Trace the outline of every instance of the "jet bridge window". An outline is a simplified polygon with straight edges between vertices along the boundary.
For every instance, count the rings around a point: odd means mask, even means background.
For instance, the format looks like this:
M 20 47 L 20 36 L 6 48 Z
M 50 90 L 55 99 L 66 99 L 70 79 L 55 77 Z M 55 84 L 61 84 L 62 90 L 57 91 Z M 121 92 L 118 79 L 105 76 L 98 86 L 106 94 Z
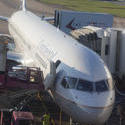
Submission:
M 64 88 L 75 89 L 76 83 L 77 83 L 77 79 L 76 78 L 66 77 L 65 77 L 62 82 L 62 85 Z
M 105 81 L 103 80 L 101 81 L 99 81 L 95 83 L 96 91 L 99 92 L 103 92 L 108 90 L 108 87 Z
M 83 91 L 92 92 L 93 90 L 93 84 L 91 82 L 84 80 L 82 80 L 80 79 L 77 86 L 77 90 Z

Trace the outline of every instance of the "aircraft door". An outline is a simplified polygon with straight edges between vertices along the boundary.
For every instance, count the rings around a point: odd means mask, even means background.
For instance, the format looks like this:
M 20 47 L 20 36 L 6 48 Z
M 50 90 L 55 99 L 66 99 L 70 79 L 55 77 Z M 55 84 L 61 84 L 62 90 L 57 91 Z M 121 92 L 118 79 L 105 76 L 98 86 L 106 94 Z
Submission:
M 60 85 L 65 75 L 65 72 L 62 70 L 60 71 L 56 74 L 55 82 L 54 83 L 55 88 L 58 88 Z
M 54 82 L 56 75 L 56 66 L 54 62 L 50 62 L 50 65 L 47 70 L 48 70 L 48 72 L 44 82 L 45 89 L 50 89 L 52 86 Z

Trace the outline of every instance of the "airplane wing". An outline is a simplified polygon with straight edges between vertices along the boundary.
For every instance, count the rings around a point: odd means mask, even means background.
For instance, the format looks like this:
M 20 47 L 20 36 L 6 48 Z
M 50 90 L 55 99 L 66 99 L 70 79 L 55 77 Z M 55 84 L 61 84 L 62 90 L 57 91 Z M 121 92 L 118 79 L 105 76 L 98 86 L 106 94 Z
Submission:
M 0 21 L 3 21 L 8 22 L 8 17 L 0 16 Z
M 22 65 L 23 61 L 23 56 L 19 53 L 17 53 L 10 51 L 7 53 L 7 59 L 13 61 L 18 62 L 16 63 L 21 63 Z
M 49 21 L 54 21 L 55 18 L 53 17 L 44 17 L 44 20 Z
M 25 66 L 32 66 L 32 64 L 33 60 L 28 56 L 27 56 L 23 53 L 19 53 L 12 51 L 8 51 L 7 54 L 7 60 L 15 62 L 17 64 L 19 64 Z

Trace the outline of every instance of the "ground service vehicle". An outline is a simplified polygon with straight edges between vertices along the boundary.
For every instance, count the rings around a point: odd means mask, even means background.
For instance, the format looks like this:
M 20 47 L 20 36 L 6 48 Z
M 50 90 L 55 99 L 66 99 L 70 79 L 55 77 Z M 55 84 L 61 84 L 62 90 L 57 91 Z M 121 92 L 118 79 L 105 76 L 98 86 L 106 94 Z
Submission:
M 31 125 L 34 118 L 33 117 L 32 113 L 30 112 L 15 111 L 13 111 L 5 109 L 6 110 L 1 110 L 1 120 L 0 121 L 1 125 Z

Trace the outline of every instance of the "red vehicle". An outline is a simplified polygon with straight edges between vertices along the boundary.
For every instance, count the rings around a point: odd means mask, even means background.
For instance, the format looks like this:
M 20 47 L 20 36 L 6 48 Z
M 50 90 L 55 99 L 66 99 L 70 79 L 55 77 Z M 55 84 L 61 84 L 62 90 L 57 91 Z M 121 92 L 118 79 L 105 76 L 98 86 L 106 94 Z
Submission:
M 0 120 L 1 125 L 31 125 L 33 121 L 34 118 L 31 112 L 27 112 L 17 111 L 3 110 L 1 112 L 1 122 Z

